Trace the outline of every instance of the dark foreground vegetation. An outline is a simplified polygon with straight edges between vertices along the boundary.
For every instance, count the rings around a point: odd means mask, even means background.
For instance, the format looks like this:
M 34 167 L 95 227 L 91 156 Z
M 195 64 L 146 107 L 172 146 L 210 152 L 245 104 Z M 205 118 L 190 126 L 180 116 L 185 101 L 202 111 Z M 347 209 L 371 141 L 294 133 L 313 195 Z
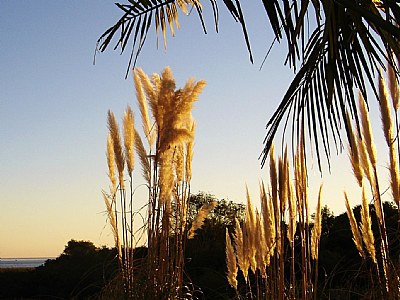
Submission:
M 0 299 L 116 299 L 120 294 L 121 289 L 117 256 L 115 249 L 94 246 L 92 242 L 70 240 L 63 253 L 56 259 L 47 261 L 43 266 L 33 269 L 0 269 Z M 243 205 L 222 200 L 197 233 L 194 239 L 187 240 L 185 256 L 185 286 L 192 299 L 233 299 L 238 296 L 229 285 L 226 276 L 225 249 L 225 228 L 233 229 L 233 217 L 243 218 L 245 210 Z M 372 283 L 369 262 L 361 259 L 354 245 L 352 233 L 346 213 L 336 216 L 325 206 L 322 210 L 322 231 L 320 255 L 318 294 L 320 299 L 374 299 L 369 293 Z M 398 264 L 400 252 L 398 213 L 397 208 L 386 202 L 383 208 L 385 212 L 391 259 Z M 147 248 L 141 247 L 135 249 L 135 260 L 137 264 L 137 276 L 145 276 L 145 266 L 140 263 L 147 253 Z M 203 203 L 213 200 L 209 195 L 200 194 L 191 197 L 191 210 L 193 214 Z M 240 294 L 244 299 L 250 295 L 250 290 L 240 290 Z M 354 208 L 355 218 L 360 219 L 360 206 Z M 372 214 L 373 230 L 377 230 L 376 217 Z M 245 282 L 240 273 L 238 280 Z

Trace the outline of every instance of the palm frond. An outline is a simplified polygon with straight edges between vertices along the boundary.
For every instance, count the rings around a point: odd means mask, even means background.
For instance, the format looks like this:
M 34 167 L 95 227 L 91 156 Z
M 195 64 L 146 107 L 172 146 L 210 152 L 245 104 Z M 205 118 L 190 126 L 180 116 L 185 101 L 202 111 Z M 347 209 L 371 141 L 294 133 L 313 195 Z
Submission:
M 138 57 L 144 44 L 154 17 L 156 36 L 161 30 L 163 37 L 164 45 L 165 49 L 167 45 L 167 27 L 169 27 L 171 34 L 175 36 L 175 26 L 179 29 L 178 8 L 185 14 L 189 14 L 188 6 L 196 10 L 205 33 L 207 32 L 203 16 L 203 10 L 202 5 L 199 0 L 128 0 L 129 4 L 116 3 L 116 6 L 124 13 L 119 20 L 102 34 L 97 41 L 96 52 L 105 52 L 114 38 L 119 34 L 113 50 L 120 49 L 121 53 L 125 52 L 128 42 L 132 39 L 132 46 L 131 53 L 125 77 L 127 77 L 131 66 L 135 66 Z M 250 44 L 244 18 L 239 0 L 223 0 L 226 7 L 233 17 L 235 21 L 241 24 L 245 40 L 249 52 L 251 63 L 253 60 Z M 219 19 L 218 6 L 216 0 L 210 0 L 213 12 L 214 20 L 216 31 L 218 31 L 218 23 Z
M 277 42 L 286 41 L 287 47 L 286 63 L 295 70 L 295 76 L 286 91 L 279 105 L 267 124 L 267 132 L 264 142 L 264 148 L 260 157 L 263 166 L 276 134 L 284 119 L 284 134 L 291 118 L 292 138 L 293 143 L 299 140 L 304 128 L 317 154 L 318 163 L 321 169 L 321 151 L 326 156 L 328 163 L 333 148 L 337 152 L 343 148 L 342 126 L 349 138 L 349 130 L 346 126 L 346 110 L 353 119 L 359 132 L 359 119 L 354 94 L 358 88 L 367 103 L 367 89 L 371 86 L 377 98 L 378 94 L 374 80 L 380 66 L 385 69 L 387 60 L 396 72 L 397 81 L 400 79 L 399 68 L 392 57 L 392 53 L 400 60 L 400 3 L 396 0 L 329 0 L 325 1 L 315 0 L 261 0 Z M 188 13 L 187 6 L 196 9 L 203 28 L 206 33 L 202 6 L 199 0 L 129 0 L 129 4 L 116 4 L 124 14 L 115 24 L 105 31 L 98 41 L 98 51 L 105 51 L 115 36 L 120 33 L 114 49 L 120 48 L 123 53 L 129 41 L 133 41 L 130 60 L 128 66 L 134 65 L 146 39 L 154 17 L 156 34 L 161 30 L 166 46 L 166 31 L 168 25 L 173 35 L 175 31 L 174 26 L 179 27 L 177 6 L 183 13 Z M 241 26 L 251 62 L 253 59 L 245 21 L 240 0 L 222 0 L 226 9 Z M 218 32 L 218 9 L 217 0 L 209 0 L 212 7 L 215 25 Z
M 376 96 L 375 74 L 380 67 L 385 67 L 385 61 L 389 60 L 389 64 L 395 64 L 393 60 L 387 57 L 386 53 L 395 53 L 398 57 L 400 53 L 399 43 L 400 31 L 397 24 L 400 23 L 399 4 L 391 0 L 381 0 L 382 8 L 377 8 L 371 0 L 345 1 L 347 0 L 313 1 L 312 7 L 309 0 L 286 0 L 279 1 L 262 0 L 277 40 L 286 39 L 288 46 L 287 60 L 294 67 L 299 56 L 301 66 L 288 88 L 280 104 L 267 124 L 267 134 L 264 141 L 264 148 L 260 157 L 263 166 L 280 124 L 285 115 L 290 113 L 292 117 L 292 122 L 301 122 L 300 127 L 308 128 L 308 136 L 316 151 L 318 163 L 321 169 L 321 160 L 320 151 L 323 150 L 329 163 L 331 149 L 329 145 L 332 136 L 337 151 L 342 148 L 341 129 L 343 125 L 348 137 L 349 131 L 346 125 L 346 109 L 350 112 L 359 128 L 354 92 L 359 89 L 367 102 L 367 86 L 371 86 Z M 311 26 L 305 16 L 315 14 L 316 20 L 313 32 L 309 37 L 304 37 L 305 27 Z M 299 140 L 299 132 L 295 137 Z M 308 41 L 302 46 L 304 40 Z M 299 12 L 297 6 L 301 7 Z

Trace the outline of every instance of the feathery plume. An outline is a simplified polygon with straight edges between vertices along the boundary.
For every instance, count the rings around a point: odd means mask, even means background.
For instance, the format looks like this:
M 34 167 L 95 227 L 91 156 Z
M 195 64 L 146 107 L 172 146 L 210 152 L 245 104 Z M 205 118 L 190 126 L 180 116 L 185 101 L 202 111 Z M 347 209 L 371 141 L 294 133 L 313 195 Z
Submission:
M 112 233 L 113 233 L 115 244 L 117 246 L 118 250 L 120 250 L 119 243 L 118 229 L 117 222 L 115 218 L 115 213 L 112 206 L 112 200 L 111 202 L 109 198 L 103 191 L 103 197 L 105 205 L 106 203 L 107 212 L 107 216 L 108 220 L 110 223 Z
M 134 144 L 135 134 L 134 121 L 133 112 L 130 106 L 128 106 L 124 114 L 123 123 L 124 137 L 125 155 L 126 163 L 129 175 L 131 178 L 133 170 L 134 166 Z
M 279 176 L 278 174 L 279 189 L 280 209 L 282 216 L 284 213 L 286 208 L 287 196 L 287 190 L 288 180 L 287 175 L 288 177 L 287 170 L 287 149 L 286 147 L 283 159 L 279 157 L 278 163 Z
M 361 217 L 361 227 L 362 237 L 367 250 L 374 262 L 375 263 L 377 263 L 376 256 L 374 241 L 375 243 L 374 238 L 371 226 L 371 220 L 369 212 L 369 206 L 366 199 L 365 193 L 365 189 L 363 187 L 362 192 L 362 196 Z
M 389 64 L 388 65 L 388 74 L 389 84 L 389 88 L 391 95 L 393 106 L 396 112 L 399 108 L 399 102 L 400 98 L 399 91 L 399 87 L 398 83 L 396 79 L 396 76 L 394 68 Z M 394 64 L 394 59 L 393 62 Z
M 270 188 L 274 210 L 274 218 L 275 223 L 274 226 L 276 230 L 275 232 L 276 236 L 276 240 L 280 242 L 281 236 L 281 231 L 280 227 L 281 223 L 280 205 L 278 197 L 278 176 L 276 167 L 276 163 L 274 153 L 274 147 L 272 144 L 270 152 Z M 280 243 L 278 242 L 277 245 L 277 249 L 278 253 L 281 253 Z
M 250 259 L 248 251 L 249 247 L 249 237 L 250 233 L 249 230 L 248 225 L 245 220 L 245 223 L 244 221 L 242 231 L 243 233 L 243 252 L 244 256 L 243 263 L 243 268 L 241 268 L 244 277 L 247 283 L 249 279 L 248 276 L 248 272 L 251 266 Z
M 370 182 L 371 186 L 375 186 L 374 183 L 375 181 L 373 175 L 372 177 L 372 172 L 370 160 L 368 159 L 368 155 L 367 151 L 366 146 L 361 137 L 359 135 L 357 138 L 357 147 L 359 152 L 359 156 L 362 168 L 365 175 L 369 182 Z
M 389 153 L 390 163 L 389 167 L 390 173 L 390 181 L 393 199 L 397 205 L 398 206 L 399 206 L 400 198 L 400 185 L 399 170 L 397 157 L 396 152 L 393 146 L 392 145 L 389 149 Z
M 136 92 L 136 94 L 138 102 L 142 120 L 143 128 L 146 138 L 147 139 L 150 151 L 150 153 L 154 142 L 155 134 L 155 130 L 152 130 L 149 116 L 148 111 L 148 107 L 143 85 L 140 78 L 139 72 L 144 72 L 140 69 L 134 69 L 133 74 L 134 81 Z
M 358 251 L 360 256 L 365 259 L 365 255 L 362 244 L 362 237 L 358 227 L 357 224 L 353 211 L 350 207 L 348 197 L 346 192 L 344 192 L 345 200 L 346 210 L 350 225 L 353 236 L 353 240 Z
M 159 114 L 160 116 L 159 109 L 158 101 L 159 99 L 159 88 L 161 80 L 159 75 L 157 74 L 153 74 L 152 76 L 152 80 L 150 80 L 150 79 L 147 75 L 142 69 L 138 68 L 139 69 L 136 69 L 137 74 L 139 77 L 142 84 L 142 88 L 143 88 L 147 96 L 148 102 L 150 105 L 150 107 L 153 117 L 157 125 L 159 122 Z M 154 129 L 149 128 L 152 132 Z M 158 130 L 158 128 L 155 129 Z
M 262 181 L 260 184 L 260 192 L 261 210 L 263 222 L 264 232 L 264 236 L 267 254 L 266 252 L 266 265 L 269 266 L 270 262 L 270 256 L 273 254 L 275 242 L 275 225 L 274 214 L 274 210 L 272 202 L 267 196 L 265 189 L 264 183 Z
M 380 68 L 379 72 L 380 76 L 379 77 L 379 102 L 380 106 L 381 118 L 383 130 L 387 145 L 390 147 L 393 142 L 393 129 L 392 120 L 389 103 L 387 87 L 384 81 L 382 70 Z
M 267 257 L 269 260 L 268 250 L 266 244 L 264 230 L 260 213 L 257 210 L 256 215 L 256 234 L 255 232 L 256 259 L 257 269 L 259 269 L 262 277 L 266 277 L 266 273 Z
M 124 181 L 123 170 L 124 172 L 124 161 L 125 161 L 122 149 L 121 143 L 121 139 L 119 129 L 114 113 L 112 113 L 109 109 L 108 114 L 108 125 L 111 137 L 112 137 L 114 150 L 115 158 L 116 163 L 119 176 L 119 181 L 121 189 L 124 189 L 125 186 Z
M 237 265 L 236 258 L 234 250 L 231 239 L 228 232 L 228 230 L 226 227 L 226 256 L 227 272 L 227 276 L 228 282 L 233 288 L 237 289 L 237 278 L 236 280 L 237 274 Z
M 113 141 L 111 135 L 112 134 L 108 134 L 107 143 L 107 161 L 109 173 L 108 174 L 109 178 L 111 182 L 111 193 L 114 194 L 116 190 L 116 184 L 117 186 L 115 175 L 115 167 L 114 169 L 115 163 L 115 159 Z
M 311 250 L 312 258 L 315 260 L 319 259 L 318 258 L 319 246 L 320 237 L 321 237 L 322 228 L 321 220 L 322 222 L 321 215 L 321 201 L 322 187 L 322 183 L 319 190 L 316 212 L 314 222 L 314 226 L 312 230 L 311 237 Z
M 248 244 L 247 251 L 250 263 L 250 266 L 253 272 L 253 274 L 256 270 L 257 266 L 255 255 L 256 257 L 256 245 L 255 241 L 256 231 L 256 217 L 254 211 L 254 210 L 247 186 L 246 187 L 246 197 L 247 201 L 246 212 L 246 221 L 245 223 L 247 231 L 248 237 Z
M 362 126 L 363 137 L 365 140 L 366 147 L 369 159 L 373 168 L 375 169 L 376 167 L 376 151 L 372 133 L 371 125 L 368 111 L 366 107 L 365 101 L 363 97 L 361 92 L 359 92 L 359 106 L 361 118 Z
M 277 197 L 278 189 L 278 177 L 277 173 L 275 157 L 274 152 L 274 146 L 272 143 L 270 150 L 270 178 L 271 188 L 272 198 L 274 203 L 275 209 L 279 209 L 278 202 L 278 195 Z
M 360 187 L 362 186 L 363 172 L 361 167 L 356 138 L 354 134 L 348 112 L 346 110 L 346 120 L 349 131 L 350 144 L 348 146 L 348 153 L 352 167 L 353 173 Z
M 293 188 L 291 184 L 289 182 L 288 187 L 289 185 L 288 192 L 289 214 L 288 228 L 287 235 L 288 239 L 290 243 L 293 243 L 297 225 L 296 214 L 297 214 L 295 197 L 293 194 Z
M 217 206 L 218 202 L 217 201 L 213 201 L 211 202 L 203 205 L 200 209 L 196 217 L 193 221 L 190 229 L 188 232 L 188 237 L 186 238 L 190 239 L 194 238 L 195 234 L 195 231 L 200 228 L 201 228 L 204 223 L 204 221 L 212 210 Z
M 166 204 L 164 203 L 170 204 L 171 196 L 174 187 L 173 164 L 173 152 L 171 148 L 161 154 L 159 158 L 159 191 L 159 198 L 160 204 Z
M 184 163 L 184 148 L 183 144 L 180 144 L 176 146 L 175 150 L 175 154 L 174 156 L 176 180 L 176 181 L 179 186 L 182 182 L 184 178 L 184 170 L 185 172 Z
M 149 187 L 151 183 L 151 169 L 150 162 L 145 149 L 141 138 L 136 129 L 135 131 L 135 149 L 139 157 L 141 163 L 142 169 L 142 174 Z
M 393 123 L 389 104 L 387 88 L 385 83 L 383 77 L 382 71 L 380 69 L 379 88 L 379 99 L 381 115 L 382 125 L 386 141 L 389 148 L 389 163 L 390 179 L 392 194 L 393 198 L 397 205 L 399 204 L 400 191 L 399 190 L 399 169 L 398 165 L 397 156 L 394 143 L 394 136 Z M 392 91 L 393 89 L 398 88 L 395 77 L 390 82 L 392 97 L 398 97 L 398 90 Z M 390 69 L 393 73 L 393 69 L 389 64 L 389 80 L 390 78 Z M 397 96 L 393 94 L 397 92 Z M 394 87 L 391 85 L 396 85 Z M 394 74 L 391 76 L 395 76 Z
M 235 218 L 235 229 L 234 240 L 236 253 L 237 261 L 239 267 L 242 271 L 244 275 L 245 280 L 247 281 L 247 270 L 245 270 L 246 265 L 245 261 L 247 260 L 247 255 L 244 246 L 243 232 L 239 222 L 237 218 Z
M 186 143 L 186 151 L 185 170 L 185 180 L 186 182 L 190 182 L 191 181 L 192 173 L 192 169 L 193 149 L 193 141 L 188 141 L 190 142 Z M 195 128 L 195 123 L 193 120 L 190 129 L 192 135 L 194 136 Z

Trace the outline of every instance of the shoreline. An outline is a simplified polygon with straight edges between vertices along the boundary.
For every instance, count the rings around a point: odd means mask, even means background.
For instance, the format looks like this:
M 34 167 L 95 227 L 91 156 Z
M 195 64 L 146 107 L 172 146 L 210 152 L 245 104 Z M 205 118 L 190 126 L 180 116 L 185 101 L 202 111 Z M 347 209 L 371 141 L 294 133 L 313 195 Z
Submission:
M 33 271 L 38 267 L 0 267 L 0 273 L 11 272 L 26 272 Z

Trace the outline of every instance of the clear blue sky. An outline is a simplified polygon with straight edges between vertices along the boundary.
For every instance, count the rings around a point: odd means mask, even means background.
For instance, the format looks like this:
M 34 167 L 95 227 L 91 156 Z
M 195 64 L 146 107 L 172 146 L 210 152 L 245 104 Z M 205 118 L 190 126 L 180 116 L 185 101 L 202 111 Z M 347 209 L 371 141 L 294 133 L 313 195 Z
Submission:
M 120 117 L 128 103 L 137 111 L 132 78 L 124 79 L 128 57 L 112 51 L 97 55 L 94 66 L 93 57 L 97 38 L 121 15 L 113 1 L 20 1 L 2 0 L 0 4 L 0 197 L 0 257 L 43 257 L 60 255 L 67 241 L 73 238 L 93 241 L 97 245 L 112 245 L 112 237 L 106 221 L 101 191 L 108 187 L 105 153 L 105 143 L 107 134 L 106 113 L 109 108 Z M 265 124 L 277 106 L 292 76 L 292 72 L 283 65 L 285 45 L 275 47 L 263 70 L 258 70 L 272 39 L 272 34 L 267 29 L 267 20 L 260 3 L 243 3 L 255 60 L 254 66 L 249 61 L 240 26 L 234 22 L 221 6 L 220 33 L 215 33 L 211 17 L 212 13 L 206 1 L 204 11 L 209 34 L 204 35 L 196 14 L 187 17 L 180 13 L 181 28 L 173 38 L 168 32 L 168 49 L 156 49 L 155 35 L 152 29 L 137 65 L 148 73 L 159 72 L 166 66 L 171 66 L 180 87 L 190 75 L 209 83 L 197 103 L 194 113 L 197 125 L 192 192 L 203 191 L 237 202 L 245 202 L 245 184 L 248 184 L 254 199 L 258 199 L 258 183 L 260 179 L 267 180 L 267 169 L 260 170 L 259 156 L 265 132 Z M 342 169 L 348 158 L 343 154 L 332 170 L 332 175 L 324 179 L 327 192 L 323 201 L 337 213 L 343 212 L 342 192 L 348 180 L 354 186 L 350 168 Z M 311 188 L 315 190 L 321 181 L 316 165 L 311 172 Z M 336 166 L 341 170 L 340 175 L 335 174 Z

